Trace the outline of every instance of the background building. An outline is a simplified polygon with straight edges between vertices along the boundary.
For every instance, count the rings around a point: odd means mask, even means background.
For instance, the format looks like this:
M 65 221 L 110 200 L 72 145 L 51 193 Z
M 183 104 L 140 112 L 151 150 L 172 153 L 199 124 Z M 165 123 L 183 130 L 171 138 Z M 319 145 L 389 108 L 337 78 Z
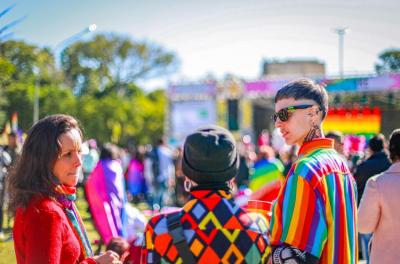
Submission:
M 286 79 L 302 77 L 320 77 L 325 76 L 325 64 L 317 60 L 307 59 L 290 59 L 282 61 L 272 60 L 273 61 L 264 60 L 262 67 L 262 78 L 271 79 Z

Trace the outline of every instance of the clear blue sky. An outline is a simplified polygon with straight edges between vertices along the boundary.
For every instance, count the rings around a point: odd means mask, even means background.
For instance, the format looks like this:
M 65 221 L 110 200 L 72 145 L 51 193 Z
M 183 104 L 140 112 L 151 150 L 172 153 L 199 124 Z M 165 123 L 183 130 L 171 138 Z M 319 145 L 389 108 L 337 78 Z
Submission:
M 292 1 L 284 0 L 247 1 L 239 0 L 166 1 L 78 0 L 61 1 L 53 0 L 23 0 L 17 1 L 3 0 L 0 4 L 1 10 L 12 4 L 17 4 L 14 10 L 1 19 L 1 24 L 27 14 L 27 19 L 13 29 L 14 36 L 42 46 L 54 47 L 63 40 L 80 31 L 88 25 L 94 23 L 98 24 L 98 32 L 114 32 L 128 35 L 135 39 L 145 39 L 153 41 L 176 53 L 181 61 L 180 70 L 172 79 L 196 80 L 210 73 L 221 79 L 227 72 L 249 79 L 255 79 L 260 76 L 262 58 L 314 58 L 326 63 L 327 73 L 333 75 L 338 74 L 338 45 L 337 34 L 333 33 L 332 29 L 339 26 L 348 26 L 352 31 L 345 36 L 344 67 L 346 72 L 372 72 L 379 52 L 387 48 L 400 46 L 400 0 L 383 0 L 379 1 L 359 0 Z

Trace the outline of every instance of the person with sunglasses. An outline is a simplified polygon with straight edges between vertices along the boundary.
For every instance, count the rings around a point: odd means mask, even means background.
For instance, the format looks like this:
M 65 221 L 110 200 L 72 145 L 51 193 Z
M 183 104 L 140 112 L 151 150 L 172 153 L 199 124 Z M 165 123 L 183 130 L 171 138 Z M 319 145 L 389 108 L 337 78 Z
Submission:
M 333 139 L 324 138 L 322 123 L 328 112 L 328 95 L 324 87 L 308 79 L 300 79 L 287 84 L 278 91 L 275 97 L 275 105 L 276 113 L 271 117 L 287 144 L 299 146 L 298 158 L 292 165 L 279 195 L 273 207 L 270 228 L 271 258 L 270 263 L 357 263 L 358 259 L 356 218 L 357 200 L 356 185 L 344 159 L 333 149 Z

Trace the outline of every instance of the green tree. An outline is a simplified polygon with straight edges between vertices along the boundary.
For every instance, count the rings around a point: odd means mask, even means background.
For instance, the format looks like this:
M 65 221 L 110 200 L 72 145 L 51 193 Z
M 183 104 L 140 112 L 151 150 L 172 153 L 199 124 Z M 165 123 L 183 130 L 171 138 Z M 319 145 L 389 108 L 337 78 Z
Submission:
M 4 107 L 7 116 L 14 112 L 18 112 L 19 116 L 19 126 L 24 130 L 29 129 L 32 124 L 33 119 L 32 115 L 35 85 L 39 88 L 40 94 L 40 117 L 47 115 L 51 112 L 63 110 L 64 101 L 69 97 L 64 98 L 65 94 L 54 99 L 54 96 L 58 96 L 62 81 L 61 75 L 57 70 L 55 64 L 54 57 L 50 49 L 46 48 L 41 48 L 27 43 L 23 41 L 10 40 L 0 43 L 0 72 L 1 76 L 0 79 L 2 91 L 5 96 L 7 103 Z M 50 102 L 54 104 L 53 107 L 46 107 Z M 50 88 L 51 92 L 46 93 Z
M 78 42 L 70 46 L 63 51 L 61 57 L 62 68 L 68 85 L 74 88 L 75 93 L 81 95 L 87 93 L 94 93 L 111 87 L 116 90 L 126 90 L 128 85 L 142 79 L 150 78 L 174 71 L 178 64 L 177 58 L 173 52 L 167 51 L 162 47 L 152 43 L 133 41 L 128 38 L 115 35 L 110 34 L 106 35 L 97 35 L 91 40 Z
M 392 48 L 394 49 L 388 49 L 382 52 L 379 56 L 379 61 L 375 66 L 376 71 L 380 74 L 390 72 L 395 72 L 400 71 L 400 49 L 396 48 Z
M 7 115 L 10 116 L 12 112 L 17 112 L 19 115 L 19 128 L 26 132 L 33 124 L 33 111 L 34 91 L 35 87 L 33 83 L 17 82 L 9 86 L 6 91 L 5 94 L 8 100 L 8 105 L 6 108 Z M 77 105 L 75 96 L 72 93 L 71 89 L 61 88 L 57 86 L 46 85 L 39 87 L 39 99 L 40 109 L 39 116 L 42 118 L 48 115 L 59 113 L 63 113 L 72 115 L 76 115 L 77 111 Z
M 27 131 L 32 125 L 33 119 L 33 107 L 34 89 L 34 85 L 31 83 L 27 83 L 17 82 L 8 86 L 5 92 L 8 102 L 8 104 L 6 108 L 7 116 L 9 116 L 14 112 L 18 112 L 18 122 L 19 128 L 23 130 L 23 131 Z
M 141 89 L 130 87 L 132 92 L 127 95 L 122 96 L 115 90 L 99 96 L 94 96 L 86 94 L 78 98 L 77 115 L 83 126 L 85 132 L 85 136 L 89 138 L 95 138 L 102 142 L 110 141 L 115 143 L 126 144 L 130 140 L 141 144 L 150 143 L 162 135 L 163 131 L 164 117 L 164 112 L 166 100 L 163 91 L 156 91 L 148 94 L 144 93 Z
M 6 59 L 0 56 L 0 124 L 3 125 L 6 119 L 6 113 L 5 109 L 7 105 L 7 102 L 5 94 L 5 87 L 9 84 L 13 74 L 15 70 L 15 67 Z
M 108 59 L 106 55 L 102 63 L 108 67 L 93 68 L 88 66 L 89 60 L 77 63 L 76 67 L 82 70 L 88 81 L 87 86 L 91 92 L 87 92 L 77 95 L 62 79 L 63 75 L 56 69 L 53 56 L 50 50 L 25 43 L 21 41 L 7 41 L 0 44 L 0 77 L 1 91 L 4 96 L 0 97 L 0 107 L 2 98 L 7 98 L 7 104 L 2 107 L 7 117 L 14 112 L 19 113 L 19 127 L 26 132 L 31 127 L 33 120 L 33 106 L 35 86 L 39 89 L 40 118 L 51 114 L 60 113 L 71 114 L 79 119 L 84 130 L 86 137 L 95 138 L 103 142 L 109 141 L 120 144 L 125 144 L 131 140 L 141 144 L 153 142 L 163 134 L 164 116 L 166 101 L 164 91 L 158 90 L 150 93 L 146 93 L 132 81 L 125 78 L 123 73 L 115 74 L 115 67 L 111 67 L 116 61 L 112 54 Z M 125 43 L 119 52 L 124 55 L 130 48 L 129 42 Z M 98 85 L 105 77 L 109 78 L 101 90 Z M 96 42 L 92 42 L 90 48 L 99 52 Z M 126 71 L 125 66 L 120 66 L 121 72 Z M 106 47 L 105 43 L 98 44 L 101 47 Z
M 33 80 L 35 78 L 35 73 L 38 74 L 37 79 L 38 82 L 43 85 L 60 83 L 61 77 L 56 68 L 54 57 L 50 49 L 46 48 L 40 48 L 34 45 L 30 45 L 23 41 L 10 40 L 5 42 L 0 42 L 0 57 L 1 57 L 11 63 L 15 69 L 13 72 L 12 77 L 13 81 L 24 81 Z

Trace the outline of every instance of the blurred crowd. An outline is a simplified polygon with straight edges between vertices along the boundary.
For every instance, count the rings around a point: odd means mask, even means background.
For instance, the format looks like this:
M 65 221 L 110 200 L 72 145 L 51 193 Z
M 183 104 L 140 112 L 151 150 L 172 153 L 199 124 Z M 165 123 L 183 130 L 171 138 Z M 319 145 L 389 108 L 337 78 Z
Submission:
M 125 241 L 134 241 L 130 250 L 139 250 L 142 243 L 144 227 L 148 218 L 159 211 L 168 211 L 168 208 L 180 207 L 187 202 L 188 194 L 184 187 L 185 177 L 182 171 L 182 146 L 174 148 L 168 145 L 164 138 L 160 138 L 156 144 L 142 145 L 121 147 L 111 143 L 106 143 L 99 145 L 95 139 L 90 139 L 82 143 L 82 170 L 78 186 L 82 188 L 85 196 L 89 203 L 89 211 L 104 243 L 113 250 L 124 252 L 129 248 Z M 287 146 L 276 130 L 271 133 L 264 129 L 255 139 L 248 135 L 244 135 L 237 139 L 240 162 L 239 169 L 234 182 L 233 193 L 238 205 L 244 205 L 251 196 L 261 192 L 264 187 L 270 184 L 283 182 L 292 164 L 297 159 L 297 146 Z M 364 136 L 344 135 L 336 131 L 327 132 L 326 137 L 335 140 L 334 148 L 346 161 L 353 174 L 357 184 L 359 205 L 368 181 L 373 176 L 387 170 L 391 164 L 388 154 L 388 144 L 383 134 L 374 135 L 368 138 Z M 0 240 L 6 240 L 3 229 L 9 227 L 10 223 L 3 223 L 4 216 L 7 204 L 7 190 L 5 182 L 8 172 L 18 158 L 23 143 L 22 138 L 17 133 L 11 132 L 8 136 L 8 144 L 0 147 L 0 207 L 2 214 L 0 218 Z M 360 248 L 364 259 L 368 259 L 368 247 L 372 234 L 360 234 Z M 103 212 L 96 206 L 99 201 L 109 204 L 109 211 Z M 110 223 L 110 229 L 103 226 L 104 220 Z M 127 240 L 119 240 L 115 237 L 125 238 Z

